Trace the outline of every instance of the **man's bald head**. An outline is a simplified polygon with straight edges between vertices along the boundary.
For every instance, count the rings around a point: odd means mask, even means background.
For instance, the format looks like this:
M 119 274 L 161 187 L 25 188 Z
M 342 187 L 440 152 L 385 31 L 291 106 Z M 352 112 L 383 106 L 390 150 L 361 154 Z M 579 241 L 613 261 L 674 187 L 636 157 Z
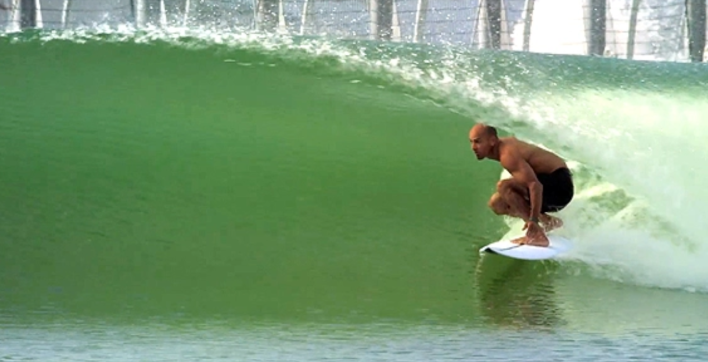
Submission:
M 484 123 L 477 123 L 471 128 L 470 133 L 470 139 L 474 137 L 480 137 L 484 136 L 489 137 L 494 137 L 494 138 L 498 137 L 496 128 L 492 126 L 488 125 Z
M 478 159 L 482 159 L 490 156 L 498 142 L 498 137 L 496 128 L 483 123 L 477 123 L 470 129 L 469 136 L 471 146 Z

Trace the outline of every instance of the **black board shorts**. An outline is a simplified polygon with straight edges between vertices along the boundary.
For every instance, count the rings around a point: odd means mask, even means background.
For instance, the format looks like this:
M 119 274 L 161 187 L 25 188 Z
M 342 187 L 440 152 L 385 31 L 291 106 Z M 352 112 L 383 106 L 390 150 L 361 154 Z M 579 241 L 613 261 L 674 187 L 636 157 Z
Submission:
M 538 181 L 543 185 L 541 213 L 556 212 L 561 210 L 570 203 L 574 195 L 574 185 L 572 179 L 572 174 L 568 168 L 562 167 L 549 174 L 545 173 L 537 174 Z

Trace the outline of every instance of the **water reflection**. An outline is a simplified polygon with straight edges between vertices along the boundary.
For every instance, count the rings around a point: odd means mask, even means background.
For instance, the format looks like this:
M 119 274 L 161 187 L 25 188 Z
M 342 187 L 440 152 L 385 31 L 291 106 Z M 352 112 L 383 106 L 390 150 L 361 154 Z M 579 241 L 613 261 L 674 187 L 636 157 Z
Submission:
M 535 328 L 550 329 L 563 325 L 562 311 L 557 302 L 554 284 L 554 271 L 558 268 L 554 262 L 532 262 L 507 258 L 495 255 L 483 254 L 480 258 L 475 271 L 474 282 L 478 291 L 479 313 L 485 322 L 497 326 L 515 328 Z

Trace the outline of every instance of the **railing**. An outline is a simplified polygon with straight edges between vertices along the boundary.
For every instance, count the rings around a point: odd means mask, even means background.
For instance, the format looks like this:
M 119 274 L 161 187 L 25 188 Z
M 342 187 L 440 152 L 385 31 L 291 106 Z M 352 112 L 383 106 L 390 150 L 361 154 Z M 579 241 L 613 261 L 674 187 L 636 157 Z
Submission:
M 475 49 L 486 48 L 551 53 L 607 56 L 631 59 L 703 62 L 706 34 L 706 0 L 314 0 L 0 0 L 0 27 L 13 31 L 35 27 L 57 29 L 101 24 L 110 25 L 132 23 L 139 27 L 148 25 L 169 26 L 214 26 L 234 30 L 241 28 L 287 32 L 297 35 L 325 35 L 353 38 L 366 38 L 395 41 L 441 43 L 468 46 Z

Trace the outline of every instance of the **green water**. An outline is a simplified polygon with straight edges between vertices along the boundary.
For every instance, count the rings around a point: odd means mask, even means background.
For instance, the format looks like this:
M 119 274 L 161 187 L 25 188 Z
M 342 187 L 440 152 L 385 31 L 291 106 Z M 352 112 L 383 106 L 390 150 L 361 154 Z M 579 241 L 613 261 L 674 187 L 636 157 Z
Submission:
M 708 74 L 701 66 L 629 62 L 507 53 L 474 53 L 410 46 L 385 46 L 363 42 L 292 41 L 234 40 L 220 46 L 207 38 L 180 40 L 161 34 L 147 41 L 69 34 L 66 41 L 36 35 L 0 37 L 0 170 L 0 325 L 8 332 L 0 359 L 100 360 L 188 358 L 215 360 L 325 359 L 404 360 L 397 353 L 408 353 L 413 360 L 513 358 L 535 349 L 529 338 L 542 340 L 547 349 L 524 359 L 617 360 L 654 356 L 655 360 L 699 359 L 708 347 L 700 341 L 707 331 L 704 269 L 689 269 L 702 247 L 664 264 L 674 268 L 661 275 L 643 275 L 642 264 L 623 264 L 632 254 L 613 255 L 608 267 L 592 252 L 598 250 L 575 208 L 567 212 L 569 227 L 584 254 L 559 262 L 525 262 L 478 254 L 478 248 L 507 234 L 511 225 L 485 208 L 502 170 L 497 163 L 476 161 L 468 146 L 467 131 L 480 118 L 500 124 L 504 132 L 531 137 L 548 128 L 524 110 L 540 104 L 572 116 L 588 111 L 581 95 L 591 90 L 605 96 L 658 97 L 668 103 L 687 97 L 689 115 L 702 113 L 703 105 L 694 105 Z M 561 139 L 546 135 L 541 141 L 584 164 L 578 167 L 579 200 L 624 200 L 645 197 L 623 186 L 620 168 L 611 165 L 612 147 L 598 143 L 571 143 L 571 131 Z M 597 178 L 618 182 L 622 198 L 593 194 Z M 690 238 L 702 226 L 668 222 Z M 31 348 L 51 338 L 54 354 Z M 594 133 L 578 119 L 577 137 Z M 596 118 L 616 109 L 596 104 Z M 650 355 L 642 345 L 662 345 Z M 337 50 L 317 56 L 314 50 L 327 48 Z

